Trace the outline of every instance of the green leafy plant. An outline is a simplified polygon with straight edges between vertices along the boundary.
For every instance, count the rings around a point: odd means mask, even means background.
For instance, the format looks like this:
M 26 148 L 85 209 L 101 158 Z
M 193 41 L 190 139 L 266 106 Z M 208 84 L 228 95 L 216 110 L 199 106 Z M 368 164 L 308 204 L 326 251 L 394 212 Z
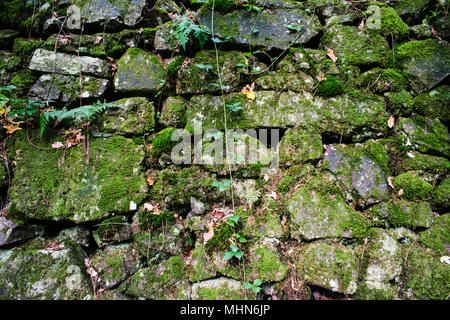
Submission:
M 252 210 L 254 204 L 258 201 L 261 194 L 259 191 L 251 188 L 247 188 L 244 194 L 244 197 L 251 210 Z
M 262 290 L 260 286 L 262 284 L 262 280 L 256 279 L 253 283 L 253 284 L 250 282 L 245 282 L 244 286 L 246 290 L 251 290 L 255 293 L 257 293 L 261 291 Z
M 189 41 L 191 37 L 197 41 L 202 49 L 206 42 L 210 37 L 210 32 L 207 27 L 202 25 L 198 25 L 190 18 L 191 14 L 188 10 L 186 13 L 181 16 L 180 15 L 176 15 L 174 35 L 179 44 L 186 50 L 186 46 Z
M 212 70 L 215 68 L 211 65 L 195 64 L 196 67 L 200 69 L 202 69 L 208 71 Z
M 247 8 L 247 11 L 250 12 L 255 11 L 253 12 L 258 12 L 262 10 L 264 8 L 262 7 L 256 6 L 252 4 L 242 4 L 243 7 Z
M 241 105 L 241 102 L 236 102 L 232 104 L 228 104 L 224 105 L 231 111 L 234 112 L 238 112 L 238 111 L 243 109 Z
M 60 110 L 56 110 L 46 111 L 41 114 L 40 121 L 40 134 L 42 139 L 43 134 L 48 126 L 52 121 L 56 121 L 60 122 L 64 120 L 74 120 L 78 126 L 88 121 L 92 120 L 95 116 L 104 111 L 111 108 L 117 108 L 118 106 L 112 103 L 102 102 L 98 101 L 91 105 L 87 105 L 76 108 L 69 110 L 65 107 Z
M 224 219 L 230 226 L 234 227 L 238 222 L 240 217 L 237 215 L 233 215 L 235 216 L 231 216 Z
M 211 186 L 218 187 L 220 192 L 224 191 L 231 187 L 232 185 L 231 181 L 230 179 L 226 179 L 222 181 L 214 181 Z
M 239 247 L 233 244 L 230 246 L 231 251 L 229 251 L 225 252 L 223 259 L 225 260 L 229 260 L 235 257 L 239 260 L 241 259 L 244 254 L 243 251 L 241 251 Z

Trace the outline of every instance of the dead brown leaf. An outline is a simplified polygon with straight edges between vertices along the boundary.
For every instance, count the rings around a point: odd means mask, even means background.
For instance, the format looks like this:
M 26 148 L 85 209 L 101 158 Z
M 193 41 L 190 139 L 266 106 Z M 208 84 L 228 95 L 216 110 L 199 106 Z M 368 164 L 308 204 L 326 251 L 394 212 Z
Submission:
M 206 227 L 208 228 L 208 232 L 204 233 L 203 234 L 203 243 L 205 244 L 210 240 L 213 238 L 214 234 L 214 222 L 210 221 L 211 222 L 206 223 Z
M 327 54 L 333 62 L 336 62 L 338 58 L 335 55 L 333 50 L 329 48 L 327 51 Z

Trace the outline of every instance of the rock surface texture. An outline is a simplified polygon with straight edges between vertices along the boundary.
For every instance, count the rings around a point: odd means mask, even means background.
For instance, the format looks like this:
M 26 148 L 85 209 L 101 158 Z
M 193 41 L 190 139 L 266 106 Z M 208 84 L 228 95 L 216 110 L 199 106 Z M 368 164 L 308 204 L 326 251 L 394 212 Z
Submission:
M 37 1 L 0 0 L 0 300 L 16 299 L 119 300 L 240 300 L 353 299 L 362 300 L 448 300 L 450 279 L 450 86 L 449 1 L 417 0 L 371 2 L 342 0 L 223 0 L 207 1 L 83 0 Z

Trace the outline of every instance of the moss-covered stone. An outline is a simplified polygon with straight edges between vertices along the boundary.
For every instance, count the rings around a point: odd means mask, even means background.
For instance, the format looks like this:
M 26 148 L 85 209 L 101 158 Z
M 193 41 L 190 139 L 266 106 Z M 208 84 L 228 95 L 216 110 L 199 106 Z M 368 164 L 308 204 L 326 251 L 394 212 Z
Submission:
M 314 181 L 310 182 L 308 187 L 302 187 L 296 190 L 292 195 L 291 199 L 287 202 L 287 206 L 290 216 L 290 232 L 292 237 L 303 238 L 309 240 L 324 238 L 336 238 L 343 237 L 347 238 L 358 237 L 365 237 L 369 224 L 367 220 L 357 212 L 347 205 L 341 195 L 337 186 L 331 182 L 315 180 L 319 183 L 314 185 Z
M 433 186 L 427 182 L 417 177 L 416 177 L 409 173 L 405 173 L 396 177 L 393 181 L 394 186 L 396 191 L 403 190 L 403 194 L 400 195 L 401 198 L 412 200 L 425 200 L 429 199 L 431 191 L 433 190 Z
M 450 278 L 449 265 L 440 261 L 440 255 L 436 255 L 433 251 L 414 245 L 413 247 L 405 248 L 404 251 L 404 258 L 405 263 L 401 277 L 402 279 L 402 290 L 404 297 L 408 299 L 433 300 L 445 300 L 448 296 L 448 285 L 450 282 Z
M 387 123 L 388 115 L 385 110 L 385 103 L 383 97 L 357 92 L 351 95 L 342 95 L 330 98 L 317 97 L 307 91 L 301 94 L 290 92 L 279 93 L 271 91 L 257 91 L 255 100 L 246 99 L 242 94 L 231 94 L 223 96 L 226 104 L 241 102 L 242 110 L 238 113 L 227 110 L 227 127 L 244 129 L 266 127 L 279 127 L 284 128 L 296 126 L 316 126 L 322 132 L 330 133 L 338 137 L 342 136 L 349 137 L 357 141 L 370 136 L 375 137 L 377 132 L 387 131 Z M 192 97 L 187 111 L 187 130 L 192 131 L 195 126 L 202 125 L 202 130 L 216 129 L 223 130 L 224 126 L 224 114 L 222 98 L 208 95 L 200 95 Z
M 450 46 L 448 43 L 435 39 L 425 39 L 427 40 L 411 41 L 403 44 L 396 48 L 395 55 L 396 63 L 400 65 L 404 71 L 408 73 L 408 75 L 411 79 L 411 83 L 412 87 L 416 93 L 419 93 L 430 90 L 447 77 L 450 73 Z
M 422 179 L 432 185 L 436 185 L 437 182 L 445 178 L 447 174 L 450 169 L 450 162 L 447 158 L 423 154 L 415 151 L 411 151 L 404 157 L 403 157 L 399 166 L 399 172 L 409 172 L 413 175 Z
M 388 171 L 387 153 L 384 145 L 377 141 L 369 140 L 368 142 L 350 147 L 332 146 L 327 146 L 324 158 L 324 168 L 332 172 L 344 189 L 350 194 L 346 195 L 363 206 L 367 204 L 376 203 L 386 199 L 388 190 L 387 187 L 386 174 L 383 169 Z
M 448 214 L 437 216 L 434 222 L 430 229 L 424 231 L 419 234 L 419 242 L 424 245 L 443 255 L 447 255 L 449 251 L 450 245 L 450 232 L 449 234 L 450 226 L 450 215 Z
M 282 260 L 276 246 L 278 241 L 264 238 L 259 241 L 250 247 L 248 255 L 249 261 L 246 265 L 246 280 L 252 282 L 258 279 L 264 282 L 277 282 L 282 280 L 287 277 L 289 269 L 288 265 L 284 262 Z
M 449 208 L 450 204 L 450 178 L 447 178 L 441 182 L 436 188 L 433 193 L 433 204 L 440 207 L 445 209 Z
M 140 266 L 140 263 L 136 253 L 132 249 L 129 244 L 123 244 L 119 245 L 106 247 L 104 250 L 96 252 L 90 259 L 90 263 L 97 275 L 99 284 L 104 288 L 111 288 L 116 286 L 138 270 Z
M 397 130 L 403 137 L 404 141 L 404 145 L 423 153 L 428 153 L 450 157 L 450 136 L 448 132 L 448 128 L 437 119 L 431 119 L 418 116 L 414 116 L 409 118 L 400 118 L 398 122 Z
M 186 116 L 185 114 L 188 102 L 183 98 L 179 96 L 169 97 L 164 101 L 162 108 L 161 114 L 159 119 L 159 123 L 167 127 L 184 128 L 186 124 Z
M 389 213 L 388 220 L 391 225 L 395 227 L 399 227 L 404 226 L 412 229 L 416 229 L 421 227 L 428 228 L 431 226 L 434 220 L 434 216 L 430 206 L 428 202 L 416 202 L 418 203 L 401 201 L 397 202 L 393 201 L 386 204 L 386 207 Z M 383 208 L 383 204 L 379 207 Z
M 371 229 L 369 233 L 369 245 L 365 252 L 365 261 L 360 263 L 364 266 L 364 275 L 363 277 L 365 286 L 362 288 L 365 294 L 369 294 L 373 296 L 382 295 L 388 297 L 393 294 L 394 288 L 388 283 L 399 275 L 400 275 L 402 264 L 402 259 L 401 250 L 393 234 L 388 231 L 376 228 L 378 229 Z
M 21 58 L 23 64 L 26 65 L 30 62 L 32 56 L 35 50 L 39 48 L 43 45 L 43 41 L 39 40 L 28 39 L 28 40 L 24 38 L 15 38 L 14 42 L 13 51 L 14 54 Z
M 118 133 L 120 135 L 142 135 L 151 131 L 155 128 L 155 108 L 152 102 L 142 97 L 135 97 L 131 98 L 127 98 L 112 102 L 120 108 L 108 110 L 101 116 L 97 118 L 96 122 L 98 125 L 98 130 L 102 132 Z
M 190 256 L 187 260 L 187 271 L 189 278 L 190 282 L 196 282 L 204 280 L 215 277 L 217 272 L 216 268 L 210 256 L 206 251 L 204 246 L 201 242 L 197 241 L 195 247 Z
M 387 63 L 389 52 L 388 43 L 382 36 L 370 30 L 362 31 L 355 27 L 338 25 L 334 25 L 327 30 L 321 40 L 320 45 L 321 48 L 332 49 L 340 61 L 358 66 L 379 65 L 383 65 Z
M 414 98 L 414 109 L 421 115 L 427 117 L 433 118 L 437 118 L 444 122 L 450 122 L 450 114 L 448 111 L 450 108 L 450 86 L 446 85 L 443 85 L 438 87 L 427 93 L 423 93 L 418 95 Z
M 114 79 L 114 84 L 116 92 L 121 93 L 140 93 L 155 94 L 164 86 L 167 72 L 163 64 L 157 56 L 146 52 L 144 50 L 137 48 L 129 48 L 123 56 L 117 61 L 117 70 Z
M 319 83 L 317 87 L 317 93 L 322 96 L 327 97 L 332 97 L 343 93 L 344 91 L 344 87 L 341 82 L 334 77 L 332 76 L 328 76 L 327 78 Z
M 393 115 L 398 116 L 403 116 L 411 113 L 413 109 L 414 102 L 413 97 L 408 91 L 404 90 L 399 92 L 391 92 L 385 93 L 385 97 L 387 97 L 388 103 L 388 108 Z
M 386 37 L 390 40 L 390 37 L 393 36 L 396 40 L 400 40 L 404 39 L 408 37 L 409 33 L 408 25 L 405 23 L 403 21 L 396 11 L 392 8 L 387 6 L 380 6 L 381 22 L 380 29 L 377 29 L 379 33 Z
M 255 293 L 249 291 L 246 295 L 244 287 L 240 281 L 235 280 L 222 277 L 221 278 L 208 280 L 199 282 L 192 285 L 192 300 L 244 300 L 246 299 L 253 300 L 257 297 Z
M 367 89 L 377 93 L 390 92 L 396 92 L 404 90 L 408 87 L 408 79 L 406 75 L 400 70 L 396 69 L 387 69 L 375 68 L 360 75 L 358 79 L 358 83 L 361 88 Z
M 31 87 L 36 82 L 37 78 L 31 71 L 27 70 L 23 70 L 15 73 L 10 82 L 12 85 L 16 86 L 17 89 L 19 94 L 26 94 Z
M 63 138 L 56 136 L 48 137 L 40 142 L 37 131 L 28 132 L 20 131 L 9 140 L 9 156 L 15 160 L 14 177 L 11 182 L 9 193 L 11 204 L 9 214 L 28 218 L 57 220 L 71 220 L 77 222 L 98 220 L 114 213 L 131 211 L 130 206 L 131 202 L 139 204 L 146 194 L 147 186 L 140 165 L 143 160 L 144 152 L 141 147 L 135 144 L 130 140 L 117 136 L 106 139 L 90 139 L 90 153 L 89 164 L 86 165 L 81 145 L 73 147 L 63 160 L 63 150 L 52 149 L 50 144 Z M 28 139 L 34 144 L 29 144 Z M 36 145 L 42 149 L 36 149 Z
M 184 260 L 178 256 L 173 256 L 157 265 L 142 269 L 135 273 L 130 279 L 123 283 L 121 288 L 125 294 L 135 297 L 156 300 L 185 300 L 190 298 L 190 287 L 189 283 L 185 278 Z
M 352 294 L 356 292 L 357 288 L 357 265 L 355 253 L 350 249 L 346 247 L 338 245 L 333 245 L 317 242 L 316 242 L 297 248 L 298 252 L 293 257 L 299 279 L 311 284 L 323 287 L 333 291 L 348 294 Z
M 10 249 L 0 249 L 0 299 L 45 299 L 49 300 L 70 299 L 76 300 L 83 299 L 93 299 L 93 294 L 89 279 L 85 271 L 84 260 L 85 254 L 79 246 L 70 242 L 58 242 L 53 239 L 46 240 L 42 238 L 37 238 L 21 246 Z
M 131 226 L 127 222 L 127 218 L 124 216 L 116 216 L 111 218 L 103 220 L 99 225 L 97 229 L 93 232 L 93 236 L 98 246 L 101 247 L 105 246 L 106 244 L 115 243 L 126 241 L 132 238 L 131 230 Z

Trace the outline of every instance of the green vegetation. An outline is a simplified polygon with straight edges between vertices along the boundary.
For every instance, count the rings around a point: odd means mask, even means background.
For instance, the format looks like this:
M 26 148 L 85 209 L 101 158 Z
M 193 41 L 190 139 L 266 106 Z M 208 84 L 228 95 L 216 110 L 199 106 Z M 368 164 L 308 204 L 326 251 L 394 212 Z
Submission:
M 317 88 L 318 90 L 318 94 L 325 97 L 332 97 L 340 94 L 344 92 L 344 87 L 341 82 L 334 77 L 332 76 L 328 76 L 327 78 L 319 83 Z
M 409 173 L 403 173 L 394 179 L 393 183 L 397 191 L 403 190 L 402 198 L 413 200 L 424 200 L 428 199 L 433 188 L 429 183 L 417 177 L 416 177 Z

